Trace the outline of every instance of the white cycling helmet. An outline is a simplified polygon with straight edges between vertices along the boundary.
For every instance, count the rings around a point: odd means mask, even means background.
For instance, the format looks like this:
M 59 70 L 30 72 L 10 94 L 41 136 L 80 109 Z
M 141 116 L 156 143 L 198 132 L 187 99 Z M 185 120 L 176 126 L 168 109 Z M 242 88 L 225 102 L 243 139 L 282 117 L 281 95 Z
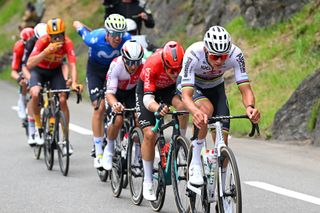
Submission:
M 128 32 L 131 31 L 137 30 L 137 25 L 135 21 L 129 18 L 126 18 L 127 30 Z
M 122 15 L 118 14 L 112 14 L 108 16 L 105 21 L 105 27 L 108 32 L 125 32 L 127 27 L 126 21 L 124 17 Z
M 144 55 L 144 51 L 142 46 L 137 42 L 134 40 L 129 40 L 124 43 L 121 50 L 121 54 L 125 59 L 135 61 L 140 60 L 142 59 Z
M 231 38 L 229 34 L 223 27 L 219 26 L 212 26 L 205 34 L 203 41 L 205 46 L 210 53 L 217 54 L 228 54 L 231 48 Z
M 44 23 L 38 23 L 34 28 L 34 33 L 37 38 L 43 37 L 42 36 L 47 34 L 46 27 L 47 25 Z

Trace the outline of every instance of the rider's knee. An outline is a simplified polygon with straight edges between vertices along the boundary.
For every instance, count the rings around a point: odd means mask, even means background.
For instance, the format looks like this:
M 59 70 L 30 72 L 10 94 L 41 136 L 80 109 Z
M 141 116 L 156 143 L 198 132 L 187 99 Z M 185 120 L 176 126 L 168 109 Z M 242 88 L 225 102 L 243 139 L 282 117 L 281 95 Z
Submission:
M 151 143 L 149 142 L 154 142 L 155 144 L 156 135 L 155 133 L 151 131 L 151 129 L 146 130 L 148 131 L 144 131 L 144 137 L 145 141 Z

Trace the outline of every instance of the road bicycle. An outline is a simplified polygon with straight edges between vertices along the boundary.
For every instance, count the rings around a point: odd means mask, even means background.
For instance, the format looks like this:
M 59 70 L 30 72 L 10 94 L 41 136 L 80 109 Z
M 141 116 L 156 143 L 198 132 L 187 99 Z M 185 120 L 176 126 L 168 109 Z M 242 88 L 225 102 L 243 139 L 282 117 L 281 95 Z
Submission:
M 153 174 L 153 182 L 155 186 L 156 197 L 156 201 L 151 201 L 151 206 L 154 211 L 160 211 L 164 203 L 167 185 L 172 185 L 175 199 L 175 201 L 178 212 L 189 212 L 189 206 L 187 197 L 185 196 L 187 181 L 187 165 L 188 147 L 190 143 L 184 136 L 180 135 L 180 130 L 178 116 L 183 115 L 189 113 L 186 111 L 172 111 L 174 112 L 169 112 L 165 115 L 171 115 L 172 118 L 169 122 L 165 123 L 164 118 L 156 113 L 156 123 L 152 130 L 153 132 L 158 133 L 156 141 L 157 150 L 159 154 L 160 158 L 157 162 L 155 159 Z M 170 142 L 166 142 L 164 135 L 164 130 L 170 127 L 173 127 Z
M 44 87 L 44 89 L 41 93 L 44 98 L 44 107 L 42 115 L 43 133 L 43 138 L 44 142 L 43 146 L 44 152 L 44 159 L 48 170 L 52 170 L 54 163 L 54 150 L 56 149 L 57 151 L 60 169 L 63 175 L 67 176 L 69 169 L 70 156 L 69 149 L 70 145 L 69 138 L 69 129 L 67 125 L 65 115 L 61 110 L 59 98 L 59 93 L 67 93 L 73 91 L 69 89 L 59 89 L 55 90 L 47 89 L 50 87 Z M 77 103 L 81 102 L 81 94 L 77 91 Z M 41 146 L 38 146 L 39 154 L 41 151 Z
M 116 139 L 114 143 L 114 153 L 112 161 L 112 168 L 110 176 L 111 182 L 111 187 L 114 197 L 119 197 L 123 188 L 126 188 L 128 184 L 128 173 L 127 168 L 128 151 L 127 153 L 128 148 L 128 144 L 129 138 L 133 138 L 136 136 L 131 134 L 136 127 L 135 116 L 136 108 L 126 108 L 120 113 L 111 113 L 111 116 L 109 124 L 114 122 L 117 116 L 123 116 L 124 119 L 123 124 Z
M 190 212 L 215 212 L 213 211 L 222 213 L 226 212 L 235 213 L 242 213 L 242 200 L 240 176 L 235 157 L 230 147 L 225 144 L 222 127 L 222 122 L 232 119 L 237 119 L 242 118 L 249 119 L 247 115 L 239 115 L 237 116 L 224 116 L 212 117 L 208 119 L 208 128 L 210 129 L 215 128 L 216 135 L 215 140 L 215 145 L 213 150 L 209 150 L 201 153 L 202 170 L 204 182 L 204 184 L 200 186 L 194 186 L 188 180 L 187 189 L 187 194 L 189 198 L 190 206 Z M 252 123 L 252 129 L 249 135 L 251 138 L 255 133 L 256 130 L 258 134 L 260 134 L 258 125 Z M 192 156 L 192 151 L 193 147 L 191 143 L 189 148 L 188 159 L 188 172 Z M 192 140 L 198 137 L 199 129 L 195 128 L 194 135 Z M 215 153 L 210 161 L 207 154 L 204 153 Z M 216 203 L 215 208 L 210 209 L 212 203 Z M 207 150 L 207 146 L 205 142 L 204 149 Z

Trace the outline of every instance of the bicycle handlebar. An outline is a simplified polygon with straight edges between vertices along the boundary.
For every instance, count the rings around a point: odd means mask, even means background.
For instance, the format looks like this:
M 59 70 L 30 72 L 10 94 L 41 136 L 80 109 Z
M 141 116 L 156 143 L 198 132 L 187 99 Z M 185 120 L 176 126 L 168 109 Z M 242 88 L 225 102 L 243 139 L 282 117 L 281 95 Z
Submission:
M 77 96 L 77 100 L 76 103 L 79 104 L 82 100 L 82 96 L 80 92 L 76 90 L 72 89 L 54 89 L 56 90 L 51 89 L 49 90 L 43 91 L 42 94 L 47 94 L 51 93 L 52 94 L 56 94 L 66 92 L 76 92 Z
M 160 126 L 160 122 L 163 118 L 165 116 L 162 116 L 157 112 L 154 113 L 156 119 L 156 123 L 154 127 L 150 130 L 155 133 L 159 131 Z M 190 112 L 183 110 L 179 111 L 171 111 L 165 114 L 167 115 L 178 116 L 186 114 L 190 114 L 188 113 Z
M 111 125 L 109 124 L 114 124 L 116 116 L 121 115 L 122 117 L 125 112 L 129 112 L 133 113 L 136 112 L 136 108 L 124 108 L 122 112 L 111 112 L 111 119 L 109 123 L 107 124 Z
M 222 116 L 212 117 L 208 119 L 208 125 L 211 124 L 212 124 L 218 121 L 221 122 L 225 122 L 225 120 L 238 119 L 248 119 L 250 118 L 246 115 L 236 115 L 234 116 Z M 254 133 L 257 132 L 257 136 L 260 136 L 260 132 L 259 125 L 252 122 L 251 121 L 252 127 L 252 128 L 249 134 L 249 137 L 252 137 L 256 134 Z M 199 130 L 196 126 L 195 128 L 194 135 L 191 139 L 192 140 L 196 139 L 198 136 Z

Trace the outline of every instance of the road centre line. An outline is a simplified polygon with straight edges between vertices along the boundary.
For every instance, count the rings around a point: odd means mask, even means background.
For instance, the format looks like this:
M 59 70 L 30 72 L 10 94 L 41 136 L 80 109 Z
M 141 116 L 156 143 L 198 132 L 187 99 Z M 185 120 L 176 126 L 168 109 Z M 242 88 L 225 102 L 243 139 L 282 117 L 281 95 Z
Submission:
M 280 187 L 263 182 L 255 181 L 245 181 L 244 183 L 255 187 L 269 191 L 279 194 L 289 197 L 301 200 L 318 205 L 320 205 L 320 198 L 319 198 L 309 195 L 297 192 Z

